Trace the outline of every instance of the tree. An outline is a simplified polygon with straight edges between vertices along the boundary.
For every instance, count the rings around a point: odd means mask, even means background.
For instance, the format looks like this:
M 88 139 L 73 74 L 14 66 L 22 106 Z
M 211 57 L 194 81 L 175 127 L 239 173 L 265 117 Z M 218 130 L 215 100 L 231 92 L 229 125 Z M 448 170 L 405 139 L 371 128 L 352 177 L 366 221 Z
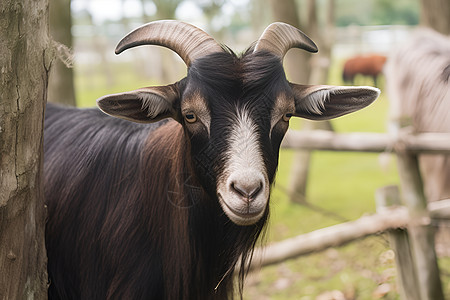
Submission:
M 309 62 L 311 54 L 305 51 L 296 51 L 291 51 L 285 56 L 284 63 L 288 76 L 291 81 L 304 84 L 308 83 L 311 68 Z M 276 0 L 270 0 L 273 21 L 279 21 L 284 22 L 301 29 L 306 33 L 308 33 L 308 28 L 302 28 L 298 14 L 297 6 L 295 0 L 286 0 L 282 1 Z
M 273 14 L 274 21 L 282 21 L 304 30 L 307 35 L 308 35 L 319 44 L 320 53 L 313 56 L 309 53 L 305 51 L 290 51 L 286 56 L 284 62 L 288 77 L 291 81 L 305 84 L 310 83 L 315 84 L 326 83 L 327 79 L 331 56 L 332 34 L 334 27 L 334 0 L 328 0 L 327 4 L 328 10 L 326 30 L 319 32 L 316 2 L 315 0 L 308 0 L 307 14 L 308 20 L 304 24 L 302 28 L 295 0 L 277 1 L 279 0 L 270 0 Z M 310 151 L 296 151 L 293 160 L 288 191 L 291 201 L 296 202 L 304 202 L 306 197 L 306 191 L 310 160 Z M 319 122 L 313 122 L 304 120 L 303 129 L 321 129 L 332 130 L 331 123 L 327 121 Z
M 147 23 L 151 21 L 151 19 L 149 15 L 147 14 L 146 10 L 146 6 L 147 0 L 140 0 L 142 13 L 142 19 L 143 23 Z M 125 1 L 122 1 L 122 6 L 124 2 Z
M 161 61 L 161 83 L 166 84 L 172 83 L 175 81 L 179 80 L 179 75 L 176 68 L 173 66 L 176 65 L 173 55 L 173 52 L 164 48 L 160 49 Z M 183 0 L 152 0 L 156 7 L 156 19 L 160 20 L 171 19 L 175 19 L 176 9 Z
M 421 25 L 431 28 L 441 33 L 446 35 L 450 34 L 450 0 L 421 0 L 421 8 L 420 21 Z
M 71 32 L 72 23 L 71 12 L 71 0 L 50 0 L 50 32 L 57 45 L 59 59 L 54 61 L 49 78 L 48 95 L 48 101 L 60 103 L 68 105 L 75 106 L 76 102 L 73 70 L 70 66 L 71 56 L 71 50 L 73 46 L 73 38 Z
M 224 29 L 223 27 L 217 30 L 212 25 L 215 18 L 220 15 L 222 10 L 222 6 L 224 5 L 226 0 L 197 0 L 196 2 L 203 12 L 203 14 L 207 21 L 209 29 L 208 33 L 212 36 L 217 40 L 222 41 L 224 34 Z
M 52 56 L 48 33 L 48 0 L 37 1 L 27 0 L 1 0 L 0 5 L 0 38 L 1 42 L 0 55 L 0 180 L 0 299 L 45 299 L 47 294 L 46 257 L 44 239 L 45 211 L 42 184 L 41 186 L 43 158 L 43 118 L 47 92 L 48 73 Z

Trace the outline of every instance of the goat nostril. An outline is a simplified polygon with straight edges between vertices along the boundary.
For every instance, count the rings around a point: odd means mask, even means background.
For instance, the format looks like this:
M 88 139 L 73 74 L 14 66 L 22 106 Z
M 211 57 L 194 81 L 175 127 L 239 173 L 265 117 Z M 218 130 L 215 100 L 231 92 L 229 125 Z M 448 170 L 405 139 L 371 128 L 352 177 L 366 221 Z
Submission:
M 249 184 L 245 184 L 236 182 L 232 182 L 231 184 L 231 188 L 240 195 L 248 200 L 253 200 L 258 194 L 262 189 L 263 185 L 262 182 L 256 182 Z

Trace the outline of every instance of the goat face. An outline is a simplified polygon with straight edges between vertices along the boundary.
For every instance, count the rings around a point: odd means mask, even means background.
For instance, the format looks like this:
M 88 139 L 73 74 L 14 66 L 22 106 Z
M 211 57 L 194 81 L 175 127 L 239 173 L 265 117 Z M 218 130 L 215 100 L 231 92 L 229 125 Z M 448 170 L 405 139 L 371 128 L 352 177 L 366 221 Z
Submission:
M 377 98 L 379 90 L 369 87 L 307 86 L 289 83 L 286 79 L 282 65 L 283 56 L 292 46 L 313 52 L 317 51 L 315 44 L 299 30 L 286 24 L 276 23 L 269 26 L 255 45 L 240 57 L 224 49 L 205 33 L 194 26 L 175 21 L 157 21 L 143 26 L 132 32 L 119 43 L 116 53 L 137 45 L 154 44 L 169 47 L 180 55 L 188 66 L 188 76 L 177 83 L 168 86 L 144 88 L 130 92 L 106 96 L 99 99 L 98 104 L 103 111 L 114 116 L 137 122 L 154 122 L 170 116 L 182 125 L 189 145 L 195 173 L 207 193 L 219 202 L 226 215 L 237 225 L 251 225 L 260 220 L 267 210 L 271 184 L 277 168 L 279 147 L 292 116 L 318 120 L 330 119 L 365 107 Z
M 278 151 L 282 136 L 287 129 L 288 119 L 283 120 L 283 115 L 277 116 L 281 122 L 271 122 L 275 102 L 273 97 L 268 95 L 275 92 L 276 88 L 270 88 L 263 85 L 269 83 L 273 75 L 284 76 L 281 64 L 272 56 L 260 63 L 270 65 L 270 61 L 275 61 L 275 67 L 270 67 L 274 70 L 257 81 L 253 78 L 255 71 L 247 64 L 252 61 L 245 56 L 240 58 L 229 52 L 213 53 L 193 62 L 188 73 L 181 103 L 182 123 L 192 145 L 192 154 L 202 182 L 212 187 L 209 192 L 217 197 L 222 209 L 233 222 L 240 225 L 252 224 L 259 220 L 266 210 L 270 191 L 270 184 L 273 180 L 277 163 Z M 284 114 L 289 114 L 294 110 L 293 106 L 284 108 Z M 275 131 L 270 130 L 277 124 Z

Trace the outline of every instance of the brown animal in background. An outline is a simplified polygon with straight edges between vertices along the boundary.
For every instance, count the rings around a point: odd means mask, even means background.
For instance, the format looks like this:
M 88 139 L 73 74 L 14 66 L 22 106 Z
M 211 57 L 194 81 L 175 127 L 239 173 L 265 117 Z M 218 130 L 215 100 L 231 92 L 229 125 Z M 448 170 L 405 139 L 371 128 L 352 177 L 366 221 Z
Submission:
M 424 29 L 415 34 L 413 38 L 399 49 L 392 53 L 386 66 L 386 79 L 391 107 L 391 119 L 397 122 L 401 117 L 402 122 L 409 121 L 414 132 L 450 132 L 450 85 L 449 81 L 450 71 L 450 38 L 433 31 Z M 450 198 L 450 157 L 446 155 L 420 155 L 420 166 L 424 181 L 427 198 L 431 201 Z
M 359 74 L 366 76 L 370 76 L 373 78 L 375 86 L 377 86 L 377 77 L 382 73 L 384 65 L 386 61 L 386 56 L 374 54 L 370 55 L 362 56 L 358 56 L 348 59 L 345 63 L 343 69 L 342 77 L 344 82 L 350 82 L 353 86 L 355 76 Z

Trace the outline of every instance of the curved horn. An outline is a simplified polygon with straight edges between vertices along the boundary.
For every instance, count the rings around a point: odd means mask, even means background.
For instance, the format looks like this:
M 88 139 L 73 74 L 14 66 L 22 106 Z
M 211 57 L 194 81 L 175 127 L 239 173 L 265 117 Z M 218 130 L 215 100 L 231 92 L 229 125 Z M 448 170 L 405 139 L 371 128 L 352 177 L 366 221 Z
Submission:
M 119 54 L 125 50 L 136 46 L 145 45 L 157 45 L 169 48 L 178 54 L 188 66 L 196 59 L 212 53 L 223 51 L 222 47 L 210 36 L 202 30 L 192 25 L 183 22 L 172 20 L 162 20 L 148 23 L 136 29 L 127 35 L 120 41 L 115 50 L 115 54 Z
M 312 40 L 308 36 L 298 29 L 288 24 L 280 22 L 276 22 L 269 25 L 265 30 L 255 45 L 254 52 L 262 50 L 266 50 L 278 56 L 278 57 L 283 58 L 287 51 L 292 48 L 299 48 L 311 52 L 318 52 L 318 48 Z

